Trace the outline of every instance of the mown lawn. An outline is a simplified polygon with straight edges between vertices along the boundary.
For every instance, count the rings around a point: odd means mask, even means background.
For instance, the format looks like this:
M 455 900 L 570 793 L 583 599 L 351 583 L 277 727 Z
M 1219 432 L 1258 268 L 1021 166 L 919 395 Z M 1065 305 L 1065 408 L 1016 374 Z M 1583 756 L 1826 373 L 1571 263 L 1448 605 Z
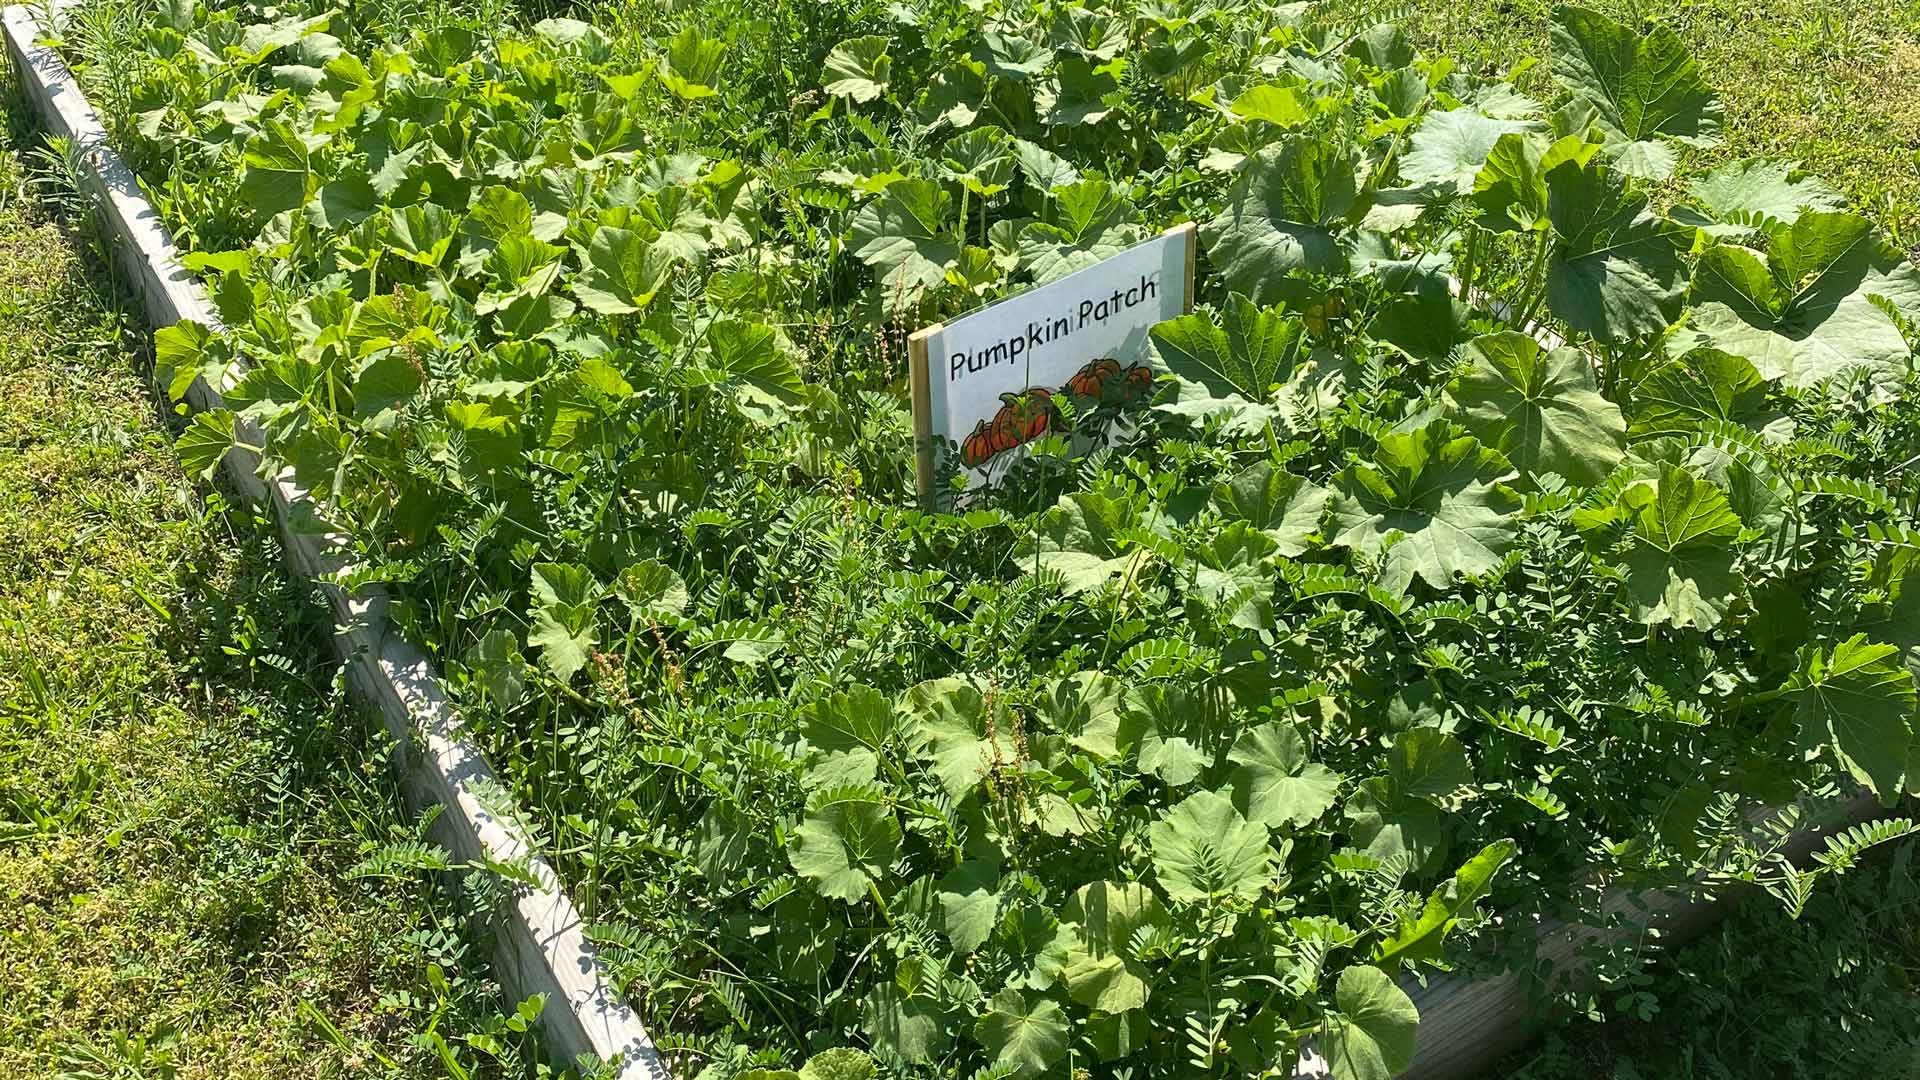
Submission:
M 1626 21 L 1661 21 L 1673 27 L 1690 45 L 1722 99 L 1726 117 L 1723 145 L 1705 153 L 1704 161 L 1763 155 L 1796 160 L 1836 185 L 1857 207 L 1879 219 L 1905 250 L 1920 249 L 1920 0 L 1589 0 L 1585 5 Z M 1482 72 L 1506 72 L 1525 59 L 1547 57 L 1551 0 L 1415 0 L 1416 27 L 1422 48 Z M 1541 63 L 1520 76 L 1521 87 L 1550 98 L 1548 68 Z
M 316 605 L 287 578 L 261 524 L 183 476 L 128 342 L 137 341 L 103 278 L 56 218 L 32 202 L 17 142 L 0 153 L 0 1079 L 414 1077 L 457 1075 L 422 1034 L 436 1015 L 456 1060 L 473 1069 L 481 1056 L 462 1036 L 483 1029 L 492 999 L 479 949 L 460 933 L 462 903 L 418 878 L 359 878 L 348 873 L 372 845 L 414 835 L 386 763 L 388 746 L 337 690 Z M 474 1075 L 530 1075 L 513 1054 Z

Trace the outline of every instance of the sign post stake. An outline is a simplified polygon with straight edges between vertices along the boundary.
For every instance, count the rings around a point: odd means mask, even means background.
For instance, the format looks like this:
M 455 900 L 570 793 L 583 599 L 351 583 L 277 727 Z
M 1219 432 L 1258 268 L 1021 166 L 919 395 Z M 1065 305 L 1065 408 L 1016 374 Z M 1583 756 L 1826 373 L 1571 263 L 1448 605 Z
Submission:
M 1167 230 L 1166 235 L 1185 234 L 1185 261 L 1186 283 L 1184 313 L 1191 314 L 1194 307 L 1197 248 L 1197 223 L 1187 222 Z
M 936 452 L 933 439 L 930 388 L 928 342 L 942 327 L 936 323 L 912 334 L 908 340 L 910 386 L 915 437 L 916 483 L 923 510 L 931 512 L 935 509 L 934 489 Z

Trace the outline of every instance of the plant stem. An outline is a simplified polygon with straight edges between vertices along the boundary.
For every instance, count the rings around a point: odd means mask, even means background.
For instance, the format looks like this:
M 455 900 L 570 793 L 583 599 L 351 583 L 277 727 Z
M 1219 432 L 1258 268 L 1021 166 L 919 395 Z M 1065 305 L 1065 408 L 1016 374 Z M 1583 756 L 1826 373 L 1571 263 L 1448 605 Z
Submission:
M 1518 328 L 1523 330 L 1531 324 L 1538 309 L 1544 298 L 1544 276 L 1545 268 L 1552 245 L 1550 232 L 1542 231 L 1539 235 L 1534 257 L 1528 271 L 1522 294 L 1525 304 L 1517 320 Z

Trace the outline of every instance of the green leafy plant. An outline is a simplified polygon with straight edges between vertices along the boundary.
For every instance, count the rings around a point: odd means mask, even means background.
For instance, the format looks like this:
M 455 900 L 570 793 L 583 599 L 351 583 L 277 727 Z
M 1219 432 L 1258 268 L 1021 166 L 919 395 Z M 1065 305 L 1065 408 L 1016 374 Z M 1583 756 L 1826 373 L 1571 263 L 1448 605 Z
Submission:
M 1911 787 L 1914 693 L 1907 588 L 1916 503 L 1898 467 L 1916 452 L 1911 365 L 1920 276 L 1828 190 L 1768 161 L 1690 175 L 1689 154 L 1716 138 L 1718 103 L 1676 38 L 1569 7 L 1556 12 L 1552 102 L 1417 55 L 1405 33 L 1316 9 L 1174 4 L 831 3 L 807 26 L 717 0 L 601 31 L 580 21 L 493 34 L 361 25 L 354 13 L 249 27 L 230 9 L 149 30 L 139 70 L 151 117 L 127 135 L 140 162 L 182 161 L 240 182 L 158 191 L 228 325 L 168 331 L 161 350 L 179 386 L 232 374 L 230 412 L 195 420 L 190 460 L 206 465 L 246 417 L 344 540 L 342 582 L 387 590 L 402 630 L 427 645 L 595 918 L 593 933 L 686 1074 L 713 1076 L 1288 1075 L 1311 1042 L 1343 1078 L 1390 1076 L 1411 1063 L 1418 1017 L 1394 973 L 1525 961 L 1530 916 L 1580 914 L 1597 880 L 1618 886 L 1763 880 L 1797 912 L 1808 887 L 1746 811 L 1783 804 L 1816 821 L 1862 785 L 1890 805 Z M 1196 311 L 1152 328 L 1155 393 L 1134 403 L 1066 403 L 1063 432 L 1030 442 L 993 488 L 973 491 L 948 467 L 931 507 L 914 499 L 903 332 L 1063 275 L 1185 221 L 1199 224 Z

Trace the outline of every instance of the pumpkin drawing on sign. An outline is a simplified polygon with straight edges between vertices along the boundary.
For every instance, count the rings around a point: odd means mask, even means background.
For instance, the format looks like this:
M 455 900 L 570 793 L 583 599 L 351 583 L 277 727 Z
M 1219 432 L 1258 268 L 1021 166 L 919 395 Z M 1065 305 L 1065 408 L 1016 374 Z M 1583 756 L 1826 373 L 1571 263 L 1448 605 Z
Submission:
M 998 455 L 1064 426 L 1063 419 L 1052 402 L 1053 390 L 1033 386 L 1020 394 L 1001 394 L 1002 406 L 990 420 L 981 420 L 961 444 L 961 461 L 970 468 L 979 468 Z
M 1091 398 L 1100 398 L 1105 381 L 1121 373 L 1121 368 L 1117 360 L 1107 357 L 1093 360 L 1084 366 L 1068 380 L 1065 389 L 1077 396 Z
M 1118 401 L 1132 402 L 1151 389 L 1154 379 L 1151 368 L 1137 361 L 1123 368 L 1115 358 L 1103 357 L 1089 362 L 1071 377 L 1063 389 L 1078 397 L 1104 400 L 1110 396 L 1109 389 L 1118 384 Z

